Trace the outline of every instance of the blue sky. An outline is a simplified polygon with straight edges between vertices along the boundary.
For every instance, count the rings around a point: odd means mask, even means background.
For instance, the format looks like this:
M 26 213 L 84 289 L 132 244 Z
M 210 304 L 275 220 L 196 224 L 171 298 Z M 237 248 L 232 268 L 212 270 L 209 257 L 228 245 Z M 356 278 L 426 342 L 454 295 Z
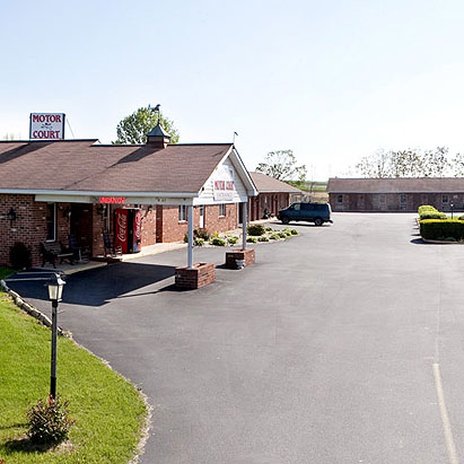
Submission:
M 237 130 L 236 145 L 248 168 L 253 170 L 270 150 L 292 149 L 300 163 L 306 163 L 310 175 L 318 179 L 355 173 L 351 169 L 361 157 L 380 149 L 425 148 L 446 145 L 453 151 L 464 151 L 464 4 L 459 1 L 402 0 L 376 1 L 256 1 L 156 0 L 126 1 L 3 1 L 0 35 L 2 46 L 0 89 L 0 137 L 13 133 L 16 137 L 28 138 L 29 112 L 65 112 L 76 138 L 98 138 L 103 142 L 114 140 L 116 123 L 142 105 L 161 103 L 162 112 L 176 123 L 182 142 L 229 142 Z

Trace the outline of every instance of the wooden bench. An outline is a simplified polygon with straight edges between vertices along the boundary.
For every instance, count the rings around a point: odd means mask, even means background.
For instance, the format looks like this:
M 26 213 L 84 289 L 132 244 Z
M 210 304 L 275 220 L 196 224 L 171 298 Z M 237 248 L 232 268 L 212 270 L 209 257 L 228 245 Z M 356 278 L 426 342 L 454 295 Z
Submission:
M 59 258 L 61 265 L 66 259 L 70 264 L 74 264 L 74 252 L 62 246 L 62 244 L 58 242 L 44 242 L 40 244 L 40 252 L 42 256 L 42 268 L 48 262 L 53 265 L 54 268 L 56 268 L 56 262 Z

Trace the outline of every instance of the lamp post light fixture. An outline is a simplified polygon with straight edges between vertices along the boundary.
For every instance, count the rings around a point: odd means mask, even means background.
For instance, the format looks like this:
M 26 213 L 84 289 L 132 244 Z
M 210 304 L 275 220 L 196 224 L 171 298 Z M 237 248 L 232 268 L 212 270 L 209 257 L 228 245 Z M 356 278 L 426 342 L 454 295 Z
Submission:
M 57 320 L 58 304 L 62 299 L 63 288 L 66 282 L 62 279 L 60 275 L 55 273 L 51 278 L 47 284 L 48 294 L 49 299 L 52 303 L 52 333 L 51 356 L 50 394 L 50 398 L 56 399 L 56 375 L 57 353 Z

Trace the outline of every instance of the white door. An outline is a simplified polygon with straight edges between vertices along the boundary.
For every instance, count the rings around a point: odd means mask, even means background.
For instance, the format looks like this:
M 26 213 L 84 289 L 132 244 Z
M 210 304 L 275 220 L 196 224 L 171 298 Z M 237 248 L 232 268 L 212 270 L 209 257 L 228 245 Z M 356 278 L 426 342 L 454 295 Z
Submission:
M 204 228 L 204 206 L 200 206 L 199 211 L 199 228 L 202 229 Z

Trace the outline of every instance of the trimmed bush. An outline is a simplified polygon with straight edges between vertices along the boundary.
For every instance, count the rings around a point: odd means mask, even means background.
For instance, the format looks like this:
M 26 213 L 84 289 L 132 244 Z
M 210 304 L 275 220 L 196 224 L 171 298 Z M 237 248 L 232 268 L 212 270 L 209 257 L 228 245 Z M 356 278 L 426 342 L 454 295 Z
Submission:
M 269 242 L 269 238 L 266 236 L 262 236 L 258 237 L 258 242 Z
M 279 234 L 279 233 L 276 232 L 274 233 L 269 236 L 270 240 L 280 240 L 281 238 Z
M 252 225 L 248 225 L 247 230 L 248 235 L 253 236 L 260 236 L 264 235 L 266 231 L 264 226 L 260 224 L 250 224 Z
M 226 240 L 223 238 L 218 236 L 214 236 L 210 239 L 209 243 L 212 245 L 216 246 L 220 246 L 224 247 L 226 244 Z
M 295 229 L 291 229 L 291 234 L 295 236 L 300 234 L 299 233 L 299 232 Z
M 285 232 L 281 231 L 282 232 L 278 232 L 277 235 L 282 239 L 288 238 L 287 237 L 287 236 Z
M 249 243 L 257 243 L 258 239 L 257 237 L 253 236 L 249 236 L 246 241 Z
M 464 240 L 464 222 L 457 219 L 447 219 L 445 220 L 429 219 L 420 221 L 420 234 L 424 239 L 433 240 L 460 241 Z
M 447 215 L 446 214 L 439 211 L 434 207 L 430 205 L 421 205 L 418 209 L 419 217 L 420 215 L 420 220 L 431 219 L 447 219 Z
M 27 414 L 29 426 L 27 434 L 32 443 L 43 445 L 55 445 L 67 439 L 73 420 L 69 418 L 67 402 L 61 402 L 59 398 L 54 399 L 50 397 L 45 401 L 39 400 L 37 404 L 30 409 Z
M 418 207 L 418 214 L 421 215 L 424 213 L 437 212 L 439 211 L 433 206 L 431 205 L 422 205 Z
M 442 220 L 447 219 L 447 215 L 445 213 L 439 212 L 434 212 L 430 211 L 432 212 L 427 212 L 420 215 L 420 220 L 435 219 Z
M 230 236 L 226 237 L 228 244 L 233 246 L 234 245 L 238 243 L 239 237 L 237 236 Z

